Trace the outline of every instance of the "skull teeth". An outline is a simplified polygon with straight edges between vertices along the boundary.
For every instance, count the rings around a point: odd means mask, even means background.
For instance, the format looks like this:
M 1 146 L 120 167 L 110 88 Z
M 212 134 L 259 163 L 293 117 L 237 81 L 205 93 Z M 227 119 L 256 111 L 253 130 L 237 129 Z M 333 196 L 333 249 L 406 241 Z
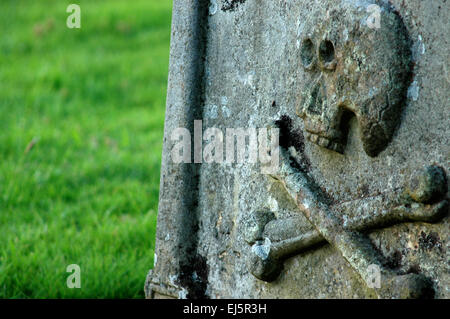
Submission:
M 344 145 L 338 142 L 333 141 L 328 138 L 314 134 L 309 133 L 308 135 L 307 133 L 307 139 L 313 143 L 325 148 L 329 149 L 342 154 L 344 153 Z

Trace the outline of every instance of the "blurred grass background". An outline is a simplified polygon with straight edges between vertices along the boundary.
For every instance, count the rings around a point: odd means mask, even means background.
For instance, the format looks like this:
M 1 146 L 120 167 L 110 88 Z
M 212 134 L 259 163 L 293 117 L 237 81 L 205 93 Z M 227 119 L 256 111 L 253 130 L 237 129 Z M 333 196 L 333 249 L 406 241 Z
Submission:
M 171 0 L 84 0 L 72 1 L 50 0 L 0 0 L 0 298 L 139 298 L 144 296 L 143 287 L 148 269 L 152 266 L 159 185 L 159 177 L 169 53 Z M 71 2 L 81 5 L 81 29 L 68 29 L 66 8 Z M 81 289 L 69 289 L 66 285 L 68 264 L 78 264 L 81 268 Z

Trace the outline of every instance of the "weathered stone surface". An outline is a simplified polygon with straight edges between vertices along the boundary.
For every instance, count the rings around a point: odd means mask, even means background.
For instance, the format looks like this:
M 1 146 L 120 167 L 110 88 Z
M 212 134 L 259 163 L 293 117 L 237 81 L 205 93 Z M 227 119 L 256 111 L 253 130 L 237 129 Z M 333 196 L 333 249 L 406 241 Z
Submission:
M 146 291 L 148 297 L 233 298 L 363 298 L 450 297 L 448 253 L 449 221 L 448 215 L 449 125 L 450 78 L 448 73 L 450 54 L 447 32 L 450 28 L 450 4 L 443 0 L 429 1 L 309 0 L 287 1 L 278 0 L 214 1 L 175 0 L 174 4 L 170 64 L 155 265 L 147 280 Z M 194 120 L 203 120 L 203 128 L 280 127 L 280 172 L 270 175 L 262 174 L 259 164 L 175 164 L 171 158 L 171 133 L 180 126 L 193 132 Z M 366 267 L 370 263 L 379 265 L 386 272 L 381 289 L 368 288 Z M 367 22 L 372 14 L 368 7 L 375 3 L 381 8 L 380 29 L 371 29 Z M 319 100 L 323 111 L 316 114 L 304 111 L 309 107 L 315 108 Z M 318 125 L 317 137 L 302 138 L 313 130 Z M 335 129 L 340 135 L 330 135 Z

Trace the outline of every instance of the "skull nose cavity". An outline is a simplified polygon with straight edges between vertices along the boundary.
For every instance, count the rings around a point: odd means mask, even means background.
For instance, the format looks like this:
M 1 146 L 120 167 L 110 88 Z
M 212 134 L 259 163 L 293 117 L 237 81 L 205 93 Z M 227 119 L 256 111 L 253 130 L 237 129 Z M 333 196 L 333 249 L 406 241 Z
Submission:
M 310 93 L 310 98 L 308 102 L 309 102 L 307 108 L 310 113 L 316 114 L 320 115 L 322 112 L 322 107 L 324 103 L 325 101 L 326 103 L 326 94 L 325 94 L 323 85 L 320 82 L 315 85 L 314 86 Z
M 320 43 L 319 48 L 319 60 L 322 67 L 326 70 L 334 70 L 336 67 L 337 62 L 335 58 L 335 50 L 334 46 L 332 42 L 328 40 L 325 40 Z

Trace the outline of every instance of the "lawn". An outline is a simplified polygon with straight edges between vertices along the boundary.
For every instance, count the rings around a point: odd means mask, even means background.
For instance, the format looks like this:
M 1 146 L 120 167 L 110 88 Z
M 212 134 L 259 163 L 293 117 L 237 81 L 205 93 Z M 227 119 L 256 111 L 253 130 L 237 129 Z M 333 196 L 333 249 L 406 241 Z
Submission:
M 171 11 L 171 0 L 84 0 L 72 1 L 50 0 L 0 0 L 0 298 L 141 298 L 147 270 L 152 266 L 159 186 L 159 179 L 168 66 Z M 71 2 L 81 5 L 81 29 L 68 29 L 66 8 Z M 68 289 L 66 266 L 77 263 L 81 268 L 81 289 Z

